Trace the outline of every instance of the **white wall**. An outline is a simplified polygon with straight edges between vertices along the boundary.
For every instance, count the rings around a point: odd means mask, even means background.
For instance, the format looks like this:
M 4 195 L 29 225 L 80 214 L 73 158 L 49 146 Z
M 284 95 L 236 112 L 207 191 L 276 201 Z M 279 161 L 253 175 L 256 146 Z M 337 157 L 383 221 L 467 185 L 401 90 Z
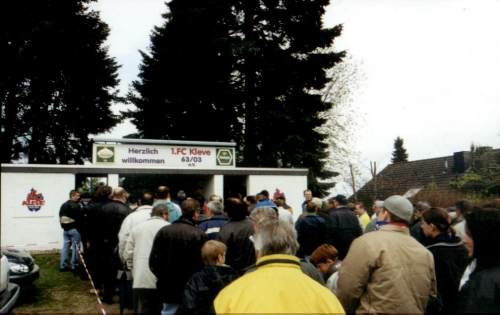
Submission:
M 293 215 L 295 221 L 302 212 L 301 207 L 303 200 L 303 192 L 307 187 L 307 176 L 294 176 L 262 175 L 249 175 L 247 181 L 247 191 L 249 195 L 254 195 L 265 189 L 269 191 L 271 199 L 276 189 L 278 189 L 285 194 L 287 203 L 294 209 Z
M 62 203 L 69 199 L 69 191 L 74 189 L 75 182 L 75 178 L 74 174 L 57 174 L 43 173 L 39 174 L 29 173 L 1 173 L 1 247 L 11 247 L 22 248 L 28 250 L 40 250 L 59 249 L 62 244 L 62 230 L 59 223 L 59 210 Z M 32 212 L 22 203 L 33 188 L 43 195 L 45 203 L 38 211 Z

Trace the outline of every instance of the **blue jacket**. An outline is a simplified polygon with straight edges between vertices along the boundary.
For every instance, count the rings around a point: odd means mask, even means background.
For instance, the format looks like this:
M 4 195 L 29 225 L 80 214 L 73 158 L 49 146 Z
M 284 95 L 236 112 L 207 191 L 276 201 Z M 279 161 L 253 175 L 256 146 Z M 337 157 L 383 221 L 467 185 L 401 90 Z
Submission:
M 263 199 L 258 202 L 257 203 L 254 209 L 257 208 L 261 208 L 265 207 L 276 208 L 277 210 L 277 207 L 275 203 L 268 199 Z
M 199 228 L 203 230 L 207 235 L 209 240 L 215 240 L 219 233 L 221 228 L 228 222 L 228 218 L 226 216 L 222 215 L 216 215 L 212 217 L 199 223 Z

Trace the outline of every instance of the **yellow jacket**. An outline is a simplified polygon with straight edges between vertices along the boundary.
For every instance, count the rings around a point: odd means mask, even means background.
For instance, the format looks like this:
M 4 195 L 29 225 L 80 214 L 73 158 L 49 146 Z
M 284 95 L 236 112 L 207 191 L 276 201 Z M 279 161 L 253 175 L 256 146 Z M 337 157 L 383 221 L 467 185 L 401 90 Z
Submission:
M 288 255 L 269 255 L 258 259 L 256 264 L 257 270 L 247 274 L 230 284 L 219 293 L 214 302 L 216 314 L 263 313 L 279 313 L 283 314 L 294 313 L 311 314 L 316 313 L 345 314 L 343 307 L 333 293 L 310 278 L 301 271 L 299 258 Z
M 363 232 L 365 230 L 367 225 L 369 224 L 371 220 L 367 213 L 366 212 L 359 216 L 358 218 L 362 227 Z

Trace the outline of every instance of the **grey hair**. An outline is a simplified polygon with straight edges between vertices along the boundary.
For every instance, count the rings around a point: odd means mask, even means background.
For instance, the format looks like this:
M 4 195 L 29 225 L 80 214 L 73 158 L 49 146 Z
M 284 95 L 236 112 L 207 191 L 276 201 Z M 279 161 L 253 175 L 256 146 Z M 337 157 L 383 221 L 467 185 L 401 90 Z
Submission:
M 321 209 L 323 202 L 320 198 L 315 197 L 314 196 L 310 202 L 312 202 L 317 209 Z
M 218 215 L 223 213 L 224 207 L 222 203 L 218 201 L 209 201 L 207 205 L 208 209 L 214 214 L 216 214 Z
M 223 198 L 221 196 L 214 194 L 213 194 L 209 196 L 209 201 L 217 201 L 222 203 L 223 202 Z
M 168 214 L 169 213 L 168 209 L 166 205 L 162 203 L 160 203 L 153 207 L 151 213 L 151 217 L 160 217 L 164 214 Z
M 275 224 L 269 224 L 261 228 L 254 236 L 254 246 L 260 257 L 268 255 L 279 254 L 295 255 L 299 247 L 295 230 L 289 223 L 279 221 Z
M 259 207 L 261 208 L 256 208 L 251 212 L 250 217 L 249 215 L 250 219 L 254 223 L 256 230 L 258 230 L 262 227 L 269 225 L 273 225 L 277 224 L 279 220 L 278 218 L 278 214 L 276 210 L 270 207 Z

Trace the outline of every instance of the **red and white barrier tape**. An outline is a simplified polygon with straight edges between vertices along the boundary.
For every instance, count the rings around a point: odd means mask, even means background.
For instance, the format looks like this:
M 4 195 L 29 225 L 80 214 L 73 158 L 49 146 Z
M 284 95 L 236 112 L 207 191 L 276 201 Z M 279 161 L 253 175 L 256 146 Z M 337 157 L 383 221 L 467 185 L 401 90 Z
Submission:
M 81 260 L 83 265 L 91 284 L 97 299 L 98 305 L 103 315 L 107 315 L 106 311 L 99 296 L 98 292 L 95 286 L 91 275 L 88 269 L 79 246 L 77 246 L 80 259 Z

